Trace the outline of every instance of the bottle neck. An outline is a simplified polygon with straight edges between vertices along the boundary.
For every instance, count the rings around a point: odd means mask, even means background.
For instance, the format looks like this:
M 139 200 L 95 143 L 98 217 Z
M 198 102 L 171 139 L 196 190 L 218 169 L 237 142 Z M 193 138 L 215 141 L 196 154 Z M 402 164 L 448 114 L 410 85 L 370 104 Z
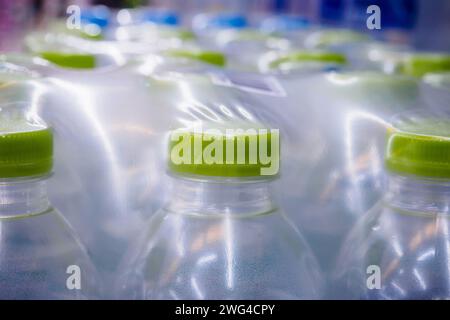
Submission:
M 32 178 L 0 179 L 0 218 L 6 218 L 37 214 L 42 213 L 49 209 L 50 206 L 47 193 L 46 178 L 38 177 L 40 178 Z
M 170 176 L 171 186 L 170 198 L 165 208 L 171 212 L 204 215 L 234 215 L 247 216 L 263 214 L 274 211 L 276 207 L 272 192 L 274 180 L 263 180 L 244 178 L 225 179 L 215 178 L 209 179 L 181 177 L 182 176 Z
M 450 213 L 450 179 L 437 179 L 415 178 L 396 175 L 388 175 L 388 191 L 385 200 L 392 206 L 405 210 L 426 213 Z

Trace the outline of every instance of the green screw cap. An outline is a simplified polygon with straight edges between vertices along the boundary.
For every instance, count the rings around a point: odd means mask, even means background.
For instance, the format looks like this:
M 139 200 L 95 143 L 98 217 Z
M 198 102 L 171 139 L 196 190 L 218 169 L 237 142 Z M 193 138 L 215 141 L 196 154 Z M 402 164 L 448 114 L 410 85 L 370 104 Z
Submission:
M 198 51 L 192 50 L 194 51 L 182 50 L 171 50 L 167 52 L 168 56 L 174 57 L 185 58 L 199 61 L 205 63 L 214 65 L 224 67 L 226 63 L 226 59 L 223 53 L 212 51 Z
M 277 130 L 263 130 L 255 129 L 242 132 L 230 133 L 223 131 L 205 131 L 204 133 L 186 130 L 177 130 L 172 132 L 169 141 L 169 154 L 168 165 L 170 170 L 175 173 L 193 175 L 223 177 L 250 177 L 273 176 L 278 174 L 280 157 L 279 134 Z
M 450 54 L 438 54 L 430 53 L 428 54 L 415 54 L 407 56 L 401 64 L 400 67 L 400 71 L 405 74 L 416 77 L 421 77 L 428 73 L 432 73 L 446 71 L 450 71 Z
M 403 123 L 394 129 L 390 129 L 388 133 L 387 147 L 385 161 L 386 168 L 391 172 L 422 177 L 439 178 L 450 179 L 450 121 L 437 119 L 425 119 L 412 122 Z
M 283 64 L 290 63 L 317 62 L 327 64 L 337 64 L 341 65 L 346 63 L 346 57 L 341 54 L 332 52 L 314 51 L 297 51 L 282 56 L 277 59 L 270 62 L 269 67 L 272 69 L 280 68 Z
M 59 66 L 68 68 L 83 69 L 91 69 L 95 68 L 96 64 L 96 60 L 95 56 L 91 54 L 79 53 L 71 53 L 52 51 L 43 51 L 39 53 L 41 57 Z
M 11 133 L 0 133 L 0 178 L 11 178 L 42 175 L 49 173 L 52 167 L 53 153 L 53 141 L 51 129 L 43 129 L 41 130 Z

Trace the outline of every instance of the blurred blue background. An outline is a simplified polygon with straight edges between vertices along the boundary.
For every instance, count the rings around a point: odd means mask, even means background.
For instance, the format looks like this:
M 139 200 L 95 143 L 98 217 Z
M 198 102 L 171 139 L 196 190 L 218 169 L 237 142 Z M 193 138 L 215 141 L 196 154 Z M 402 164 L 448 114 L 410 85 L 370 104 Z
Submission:
M 153 19 L 162 19 L 168 23 L 192 26 L 193 16 L 204 13 L 235 15 L 233 20 L 241 26 L 258 27 L 263 19 L 272 16 L 283 16 L 284 28 L 296 28 L 314 25 L 326 25 L 338 27 L 347 27 L 367 32 L 366 21 L 368 15 L 365 11 L 369 5 L 378 5 L 381 10 L 381 31 L 371 31 L 396 42 L 408 42 L 418 49 L 431 50 L 450 51 L 450 0 L 444 0 L 58 0 L 0 0 L 0 49 L 5 49 L 5 42 L 12 42 L 21 34 L 52 17 L 63 16 L 68 5 L 77 4 L 84 8 L 94 5 L 102 4 L 112 8 L 129 8 L 144 7 L 168 10 L 176 14 L 168 18 L 155 15 Z M 217 23 L 224 23 L 219 19 Z M 244 19 L 237 16 L 242 15 Z

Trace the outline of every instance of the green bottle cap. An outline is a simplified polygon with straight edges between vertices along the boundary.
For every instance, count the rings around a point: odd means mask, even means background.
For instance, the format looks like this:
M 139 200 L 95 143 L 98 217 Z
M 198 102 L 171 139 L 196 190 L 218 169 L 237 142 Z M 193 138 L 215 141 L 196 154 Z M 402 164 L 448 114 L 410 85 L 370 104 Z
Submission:
M 346 63 L 346 57 L 343 55 L 338 53 L 321 51 L 297 51 L 295 52 L 291 52 L 280 56 L 269 63 L 269 68 L 274 69 L 281 68 L 283 65 L 288 64 L 305 63 L 314 62 L 326 64 L 334 64 L 341 65 Z
M 73 53 L 53 51 L 42 51 L 38 53 L 41 57 L 59 66 L 68 68 L 83 69 L 91 69 L 95 68 L 96 64 L 96 59 L 93 54 L 81 53 Z
M 446 179 L 450 178 L 450 120 L 445 120 L 432 118 L 403 122 L 393 129 L 389 129 L 388 133 L 387 146 L 385 161 L 386 166 L 389 171 L 400 174 L 412 175 L 421 177 L 438 178 Z
M 11 114 L 2 110 L 0 117 L 0 178 L 12 178 L 43 175 L 49 173 L 52 167 L 53 151 L 53 138 L 51 130 L 40 124 L 27 122 L 19 117 L 15 113 Z
M 177 174 L 223 177 L 253 177 L 274 176 L 278 174 L 280 157 L 279 135 L 278 130 L 259 129 L 225 130 L 207 130 L 202 132 L 185 129 L 172 131 L 169 140 L 169 155 L 168 166 L 171 171 Z
M 401 73 L 416 77 L 421 77 L 428 73 L 433 73 L 446 71 L 450 71 L 450 54 L 427 53 L 429 54 L 413 54 L 406 56 L 400 65 L 400 71 Z
M 188 50 L 170 50 L 166 52 L 168 56 L 180 58 L 185 58 L 199 61 L 205 63 L 214 65 L 224 67 L 226 63 L 226 59 L 223 53 L 212 51 Z

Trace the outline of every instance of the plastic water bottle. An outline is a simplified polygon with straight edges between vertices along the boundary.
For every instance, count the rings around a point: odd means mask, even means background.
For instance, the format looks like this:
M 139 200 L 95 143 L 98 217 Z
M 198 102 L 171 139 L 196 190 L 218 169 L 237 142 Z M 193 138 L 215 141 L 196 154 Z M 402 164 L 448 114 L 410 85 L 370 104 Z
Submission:
M 414 79 L 403 76 L 394 76 L 370 72 L 344 72 L 325 74 L 296 79 L 284 81 L 287 92 L 294 92 L 295 88 L 304 87 L 303 91 L 296 93 L 296 98 L 285 112 L 298 121 L 308 119 L 291 134 L 297 139 L 291 139 L 292 148 L 284 153 L 284 166 L 286 174 L 281 177 L 283 191 L 281 195 L 283 207 L 296 224 L 302 230 L 325 271 L 330 271 L 342 241 L 359 216 L 380 198 L 382 191 L 381 179 L 384 144 L 385 139 L 384 134 L 390 118 L 401 111 L 412 109 L 416 106 L 419 94 L 418 85 Z M 322 95 L 317 95 L 313 88 L 321 88 Z M 300 152 L 296 150 L 308 150 L 308 152 Z M 299 205 L 304 209 L 299 211 Z M 302 101 L 300 106 L 297 101 Z
M 335 278 L 334 297 L 360 299 L 450 299 L 450 276 L 448 268 L 449 259 L 447 254 L 449 245 L 448 230 L 449 226 L 450 190 L 450 119 L 420 114 L 409 114 L 398 118 L 394 123 L 394 127 L 388 130 L 387 139 L 385 165 L 387 172 L 387 184 L 383 199 L 360 220 L 351 233 L 342 249 L 336 269 Z
M 272 164 L 275 165 L 278 134 L 258 131 L 253 137 L 242 135 L 213 135 L 174 130 L 171 135 L 169 169 L 173 186 L 167 202 L 146 227 L 140 243 L 132 248 L 124 264 L 124 272 L 119 283 L 119 290 L 124 297 L 134 299 L 317 299 L 322 295 L 322 282 L 317 263 L 299 233 L 285 218 L 274 201 L 272 191 L 276 170 L 264 175 L 265 166 L 259 161 L 255 164 L 221 164 L 193 163 L 212 146 L 205 139 L 224 139 L 228 142 L 244 141 L 247 149 L 253 138 L 268 142 L 266 150 L 271 150 Z M 181 142 L 193 141 L 194 145 L 200 143 L 200 149 L 193 150 L 192 157 L 185 163 L 179 163 L 176 157 Z M 234 154 L 224 149 L 223 157 Z M 239 157 L 237 149 L 236 144 L 234 157 Z M 185 149 L 180 153 L 187 154 L 191 151 Z M 176 132 L 183 132 L 181 140 Z
M 97 297 L 97 278 L 87 254 L 69 226 L 64 219 L 50 204 L 47 195 L 46 183 L 51 172 L 53 152 L 52 147 L 52 131 L 37 120 L 23 116 L 21 107 L 15 105 L 2 105 L 0 109 L 0 242 L 0 299 L 81 299 Z

